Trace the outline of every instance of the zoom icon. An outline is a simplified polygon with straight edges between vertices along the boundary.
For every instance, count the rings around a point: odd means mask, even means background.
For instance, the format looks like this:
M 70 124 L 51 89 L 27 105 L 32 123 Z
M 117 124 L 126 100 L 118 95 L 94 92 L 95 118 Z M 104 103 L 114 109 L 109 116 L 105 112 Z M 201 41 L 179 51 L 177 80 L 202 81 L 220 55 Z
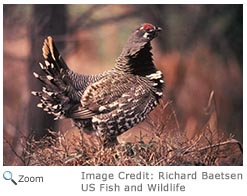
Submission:
M 3 173 L 3 177 L 5 180 L 9 180 L 12 181 L 13 184 L 17 185 L 17 183 L 14 179 L 13 181 L 12 174 L 12 172 L 8 171 L 6 171 Z

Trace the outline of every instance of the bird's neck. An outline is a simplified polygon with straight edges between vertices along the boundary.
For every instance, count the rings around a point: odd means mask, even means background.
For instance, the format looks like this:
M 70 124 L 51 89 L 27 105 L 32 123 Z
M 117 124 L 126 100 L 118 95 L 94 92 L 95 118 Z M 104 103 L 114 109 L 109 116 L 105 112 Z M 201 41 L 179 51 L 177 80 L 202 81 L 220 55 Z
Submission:
M 149 42 L 147 44 L 138 48 L 125 48 L 117 60 L 116 64 L 114 68 L 118 71 L 125 72 L 137 75 L 143 76 L 148 75 L 156 71 L 157 71 L 154 65 L 151 50 L 152 48 Z

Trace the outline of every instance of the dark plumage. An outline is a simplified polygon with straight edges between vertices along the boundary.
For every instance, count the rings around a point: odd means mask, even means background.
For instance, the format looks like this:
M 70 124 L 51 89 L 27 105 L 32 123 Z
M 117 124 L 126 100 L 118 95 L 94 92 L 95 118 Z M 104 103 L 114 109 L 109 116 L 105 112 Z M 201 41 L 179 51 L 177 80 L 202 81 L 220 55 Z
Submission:
M 70 70 L 59 53 L 51 37 L 46 38 L 42 49 L 45 63 L 39 65 L 45 74 L 41 76 L 35 73 L 33 75 L 43 83 L 43 90 L 31 93 L 40 97 L 40 102 L 37 106 L 41 108 L 48 113 L 54 115 L 56 119 L 67 118 L 71 118 L 77 127 L 89 133 L 95 132 L 105 143 L 116 139 L 117 136 L 126 131 L 145 119 L 148 113 L 158 104 L 159 98 L 161 98 L 164 84 L 163 76 L 161 72 L 156 69 L 153 63 L 150 41 L 156 37 L 161 28 L 146 23 L 133 31 L 116 62 L 115 66 L 111 69 L 100 74 L 90 76 L 77 74 Z

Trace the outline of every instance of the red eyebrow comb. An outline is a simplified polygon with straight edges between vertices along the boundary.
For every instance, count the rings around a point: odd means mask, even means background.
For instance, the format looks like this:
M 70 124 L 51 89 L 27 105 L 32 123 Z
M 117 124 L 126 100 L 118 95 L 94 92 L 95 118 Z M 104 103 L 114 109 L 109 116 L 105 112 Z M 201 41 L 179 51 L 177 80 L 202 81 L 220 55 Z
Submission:
M 152 24 L 148 23 L 144 23 L 141 27 L 140 29 L 142 30 L 151 29 L 155 29 L 155 28 Z

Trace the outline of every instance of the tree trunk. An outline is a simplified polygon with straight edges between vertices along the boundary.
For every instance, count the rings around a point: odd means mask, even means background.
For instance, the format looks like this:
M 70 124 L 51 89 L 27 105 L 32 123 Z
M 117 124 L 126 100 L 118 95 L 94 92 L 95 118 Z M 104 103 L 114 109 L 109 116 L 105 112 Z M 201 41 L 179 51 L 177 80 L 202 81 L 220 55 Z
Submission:
M 43 40 L 49 35 L 54 37 L 64 35 L 66 34 L 67 26 L 67 14 L 66 5 L 34 5 L 32 14 L 33 18 L 31 23 L 30 32 L 31 48 L 30 55 L 29 72 L 28 76 L 30 91 L 35 90 L 40 90 L 42 87 L 40 81 L 34 78 L 32 73 L 35 72 L 42 75 L 42 71 L 39 67 L 38 63 L 41 62 L 43 63 L 42 50 Z M 40 138 L 46 134 L 48 129 L 55 129 L 55 122 L 52 116 L 50 116 L 39 108 L 36 107 L 38 100 L 35 96 L 31 96 L 30 102 L 28 119 L 29 131 L 34 133 L 36 139 Z M 61 51 L 64 47 L 64 43 L 58 41 L 57 46 Z

